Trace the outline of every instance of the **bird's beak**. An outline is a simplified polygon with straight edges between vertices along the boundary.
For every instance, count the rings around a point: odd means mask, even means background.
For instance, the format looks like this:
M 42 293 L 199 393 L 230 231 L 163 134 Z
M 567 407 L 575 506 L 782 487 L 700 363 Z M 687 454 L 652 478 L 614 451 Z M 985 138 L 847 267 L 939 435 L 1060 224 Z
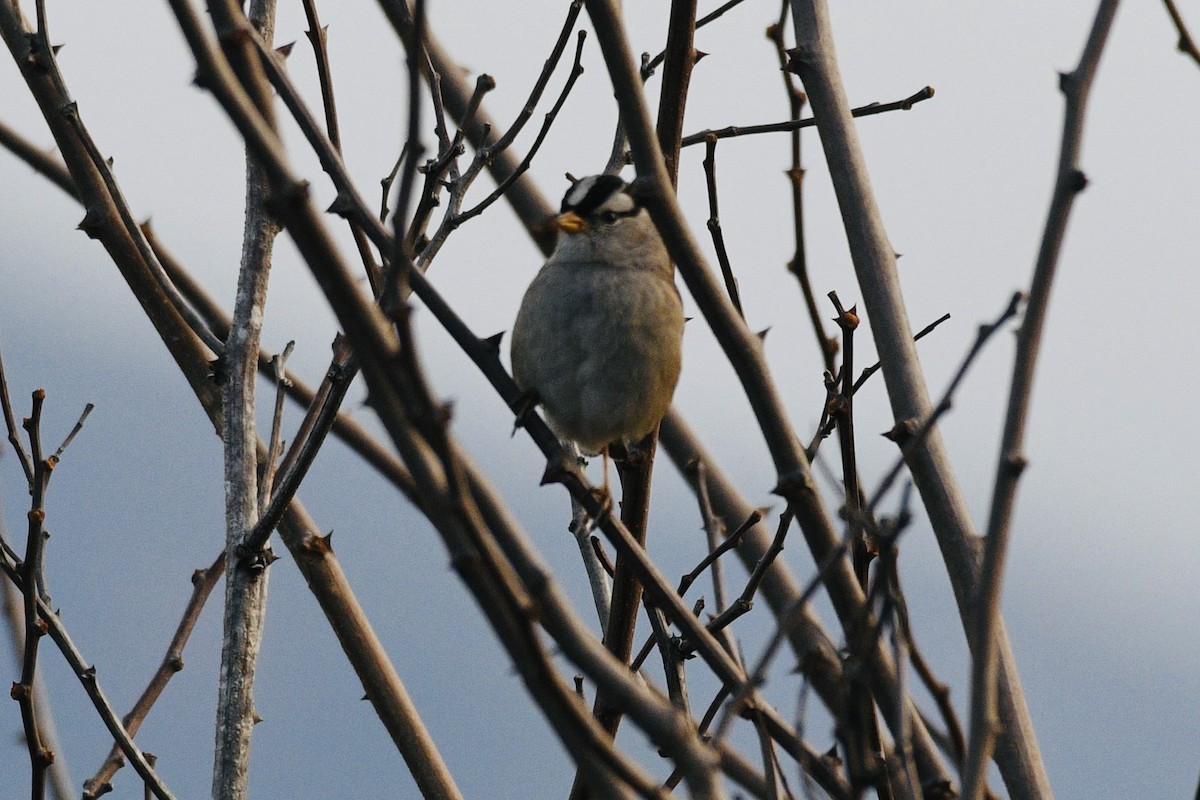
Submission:
M 554 226 L 560 230 L 569 233 L 576 233 L 586 229 L 588 226 L 586 220 L 574 211 L 568 211 L 559 215 L 554 218 Z

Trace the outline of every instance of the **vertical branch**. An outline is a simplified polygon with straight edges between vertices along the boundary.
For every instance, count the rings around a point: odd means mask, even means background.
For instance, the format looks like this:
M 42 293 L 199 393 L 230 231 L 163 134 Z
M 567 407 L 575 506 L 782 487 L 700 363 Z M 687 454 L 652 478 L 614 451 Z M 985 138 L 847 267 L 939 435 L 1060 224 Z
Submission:
M 706 154 L 703 163 L 706 178 L 708 202 L 710 215 L 707 224 L 713 243 L 718 262 L 731 303 L 744 321 L 745 315 L 742 306 L 737 282 L 728 256 L 720 221 L 716 173 L 715 154 L 717 139 L 716 135 L 710 135 L 705 138 Z
M 265 618 L 267 591 L 267 567 L 273 557 L 268 549 L 245 554 L 241 543 L 258 521 L 258 440 L 254 417 L 258 354 L 273 244 L 280 227 L 265 210 L 271 188 L 266 173 L 248 152 L 246 162 L 246 208 L 242 258 L 231 324 L 218 372 L 222 385 L 222 414 L 224 421 L 224 456 L 226 539 L 226 585 L 212 789 L 213 796 L 237 800 L 247 794 L 251 732 L 257 718 L 253 702 L 253 684 Z M 269 88 L 257 55 L 243 32 L 251 24 L 268 43 L 273 37 L 275 0 L 251 0 L 248 20 L 232 0 L 212 0 L 210 9 L 223 49 L 268 125 L 274 127 Z
M 790 52 L 789 68 L 801 78 L 814 114 L 842 216 L 863 303 L 869 317 L 895 420 L 903 424 L 930 418 L 932 408 L 901 295 L 895 255 L 885 231 L 873 193 L 841 80 L 826 0 L 790 0 L 797 46 Z M 906 454 L 906 461 L 920 493 L 943 556 L 973 653 L 978 653 L 978 644 L 970 633 L 969 619 L 979 578 L 979 545 L 967 505 L 938 431 L 934 429 Z M 998 633 L 999 703 L 1005 729 L 997 748 L 997 762 L 1012 797 L 1049 797 L 1051 791 L 1006 635 Z
M 62 750 L 49 706 L 42 673 L 37 673 L 34 678 L 33 695 L 37 700 L 35 707 L 38 727 L 44 748 L 55 753 L 55 758 L 48 768 L 48 775 L 51 794 L 57 800 L 71 800 L 77 795 L 61 754 Z M 23 594 L 12 581 L 2 580 L 0 611 L 10 632 L 14 652 L 19 668 L 25 646 L 25 627 L 22 609 Z M 3 526 L 0 522 L 0 538 L 3 538 Z
M 260 519 L 255 522 L 257 527 L 261 522 L 261 517 L 266 511 L 274 492 L 274 483 L 277 472 L 277 463 L 282 453 L 283 443 L 282 437 L 283 417 L 283 408 L 289 381 L 286 375 L 286 362 L 295 346 L 295 340 L 289 340 L 282 353 L 271 358 L 272 373 L 276 386 L 275 402 L 270 436 L 267 447 L 267 458 L 262 470 L 258 488 L 258 502 Z M 311 409 L 312 414 L 318 413 Z M 311 415 L 306 414 L 306 420 Z
M 825 370 L 835 373 L 836 340 L 826 335 L 814 292 L 809 278 L 804 220 L 803 188 L 806 171 L 803 166 L 801 129 L 797 125 L 790 133 L 791 164 L 787 172 L 792 202 L 792 219 L 795 248 L 793 256 L 787 267 L 799 284 L 813 331 L 822 354 Z M 778 22 L 768 28 L 767 34 L 776 52 L 788 101 L 790 119 L 798 123 L 807 98 L 795 83 L 795 75 L 786 68 L 788 58 L 784 41 L 784 32 L 788 11 L 788 1 L 783 1 Z
M 45 528 L 45 495 L 51 475 L 65 450 L 81 429 L 93 406 L 89 403 L 74 427 L 54 453 L 45 456 L 41 434 L 42 411 L 46 394 L 43 389 L 32 392 L 32 414 L 22 421 L 30 446 L 28 454 L 20 447 L 19 456 L 30 468 L 28 488 L 31 497 L 24 559 L 19 561 L 6 539 L 0 522 L 0 553 L 7 572 L 9 558 L 14 562 L 9 575 L 16 587 L 5 584 L 4 613 L 10 625 L 15 651 L 19 654 L 20 678 L 12 686 L 10 695 L 19 705 L 25 741 L 31 763 L 31 797 L 37 800 L 45 797 L 48 776 L 56 798 L 66 798 L 73 795 L 65 767 L 57 755 L 58 739 L 45 697 L 44 684 L 37 668 L 39 642 L 48 630 L 46 622 L 39 617 L 39 604 L 48 604 L 50 599 L 45 587 L 43 564 L 44 545 L 49 536 Z M 7 381 L 0 361 L 0 393 L 3 397 L 5 421 L 10 439 L 20 445 L 8 393 Z
M 40 800 L 45 796 L 46 772 L 56 755 L 43 744 L 36 705 L 35 684 L 39 643 L 46 630 L 37 613 L 38 592 L 41 581 L 42 554 L 46 535 L 43 525 L 45 517 L 44 494 L 54 463 L 43 457 L 40 435 L 41 414 L 46 392 L 39 388 L 32 393 L 32 414 L 22 421 L 29 439 L 32 468 L 32 480 L 29 485 L 31 500 L 28 520 L 25 556 L 19 568 L 23 600 L 24 640 L 20 678 L 12 687 L 11 695 L 19 704 L 25 740 L 30 758 L 31 799 Z
M 425 22 L 425 6 L 423 0 L 417 0 L 412 26 L 403 38 L 408 62 L 408 124 L 406 138 L 402 149 L 404 162 L 400 176 L 400 185 L 394 211 L 394 240 L 396 251 L 392 256 L 394 265 L 400 265 L 412 261 L 412 243 L 406 233 L 409 216 L 409 207 L 419 163 L 425 149 L 420 137 L 422 99 L 420 93 L 422 68 L 427 64 L 423 45 Z M 436 79 L 431 73 L 430 78 L 432 84 Z M 384 306 L 386 310 L 390 300 L 386 300 Z
M 980 581 L 974 605 L 973 632 L 977 645 L 972 668 L 970 730 L 963 782 L 963 800 L 977 800 L 984 792 L 986 766 L 998 729 L 995 707 L 997 676 L 996 634 L 999 629 L 1000 589 L 1018 481 L 1025 465 L 1022 449 L 1038 353 L 1051 290 L 1067 223 L 1076 196 L 1086 185 L 1086 178 L 1079 168 L 1079 153 L 1089 92 L 1118 4 L 1117 0 L 1101 0 L 1080 61 L 1074 71 L 1060 75 L 1060 87 L 1065 97 L 1065 119 L 1054 191 L 1038 255 L 1024 319 L 1018 334 L 1016 359 L 987 530 Z
M 683 123 L 692 70 L 700 55 L 695 51 L 693 46 L 696 23 L 697 0 L 672 0 L 668 25 L 668 31 L 656 131 L 672 182 L 677 184 L 679 151 L 681 144 Z
M 676 181 L 683 120 L 691 71 L 696 59 L 692 44 L 695 27 L 696 0 L 673 0 L 670 13 L 666 62 L 658 123 L 658 141 L 663 152 L 669 154 L 668 167 L 672 183 Z M 657 428 L 640 444 L 638 457 L 617 462 L 622 490 L 621 519 L 640 546 L 644 547 L 647 537 L 652 472 L 658 437 Z M 642 599 L 642 587 L 628 555 L 619 551 L 616 557 L 610 613 L 604 639 L 606 647 L 623 662 L 628 663 L 631 657 L 638 610 Z M 596 692 L 595 712 L 605 729 L 615 736 L 622 715 L 605 692 Z M 679 676 L 668 663 L 668 670 Z

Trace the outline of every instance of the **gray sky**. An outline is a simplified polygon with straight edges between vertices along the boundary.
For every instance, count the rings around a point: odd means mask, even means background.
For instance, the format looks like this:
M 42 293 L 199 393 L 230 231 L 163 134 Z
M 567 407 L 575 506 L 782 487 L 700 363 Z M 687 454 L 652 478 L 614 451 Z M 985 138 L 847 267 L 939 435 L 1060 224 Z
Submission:
M 1092 95 L 1082 162 L 1091 184 L 1078 200 L 1064 247 L 1039 370 L 1005 593 L 1006 620 L 1051 778 L 1059 797 L 1190 797 L 1200 771 L 1200 636 L 1195 627 L 1200 431 L 1192 419 L 1198 393 L 1200 186 L 1200 68 L 1174 50 L 1175 32 L 1159 3 L 1128 4 L 1119 13 Z M 117 708 L 126 710 L 158 662 L 189 591 L 191 570 L 209 564 L 223 543 L 220 443 L 101 248 L 74 229 L 81 209 L 11 156 L 0 152 L 0 343 L 19 410 L 35 386 L 48 389 L 45 438 L 57 443 L 89 400 L 98 407 L 53 478 L 48 503 L 47 579 L 56 604 Z M 1063 113 L 1056 72 L 1074 67 L 1091 20 L 1092 4 L 925 4 L 834 4 L 838 51 L 851 104 L 897 100 L 931 84 L 938 94 L 912 110 L 864 119 L 858 127 L 915 328 L 949 311 L 953 318 L 919 347 L 935 395 L 950 377 L 975 334 L 1029 278 L 1050 194 Z M 301 494 L 336 552 L 467 796 L 562 796 L 572 771 L 455 575 L 429 526 L 343 447 L 329 445 Z M 137 214 L 152 217 L 159 236 L 228 307 L 239 261 L 242 203 L 240 146 L 212 99 L 189 84 L 193 66 L 164 4 L 61 2 L 48 9 L 68 84 Z M 416 794 L 294 565 L 285 557 L 272 568 L 270 608 L 258 687 L 252 791 L 258 797 Z M 766 348 L 792 417 L 803 436 L 816 424 L 823 396 L 820 367 L 795 283 L 782 267 L 791 255 L 784 135 L 725 141 L 717 148 L 723 225 L 752 328 L 771 328 Z M 418 311 L 425 361 L 438 393 L 455 401 L 455 433 L 494 479 L 590 620 L 561 490 L 536 488 L 542 463 L 524 437 L 509 438 L 509 412 L 450 341 Z M 371 3 L 325 7 L 348 165 L 369 197 L 397 156 L 405 109 L 402 56 Z M 513 118 L 550 49 L 565 3 L 433 3 L 432 27 L 465 68 L 498 78 L 487 103 L 499 121 Z M 685 130 L 781 120 L 787 113 L 773 54 L 762 34 L 778 4 L 750 0 L 696 37 L 708 57 L 697 67 Z M 479 334 L 507 330 L 540 257 L 501 207 L 459 230 L 435 263 L 432 278 Z M 215 601 L 206 611 L 179 673 L 138 737 L 179 797 L 208 794 L 220 615 Z M 773 473 L 742 393 L 707 329 L 689 323 L 678 405 L 752 502 L 769 504 Z M 978 523 L 987 513 L 1012 351 L 1010 335 L 998 335 L 975 367 L 942 428 Z M 921 517 L 904 539 L 902 560 L 917 637 L 965 710 L 967 663 L 962 633 L 929 527 Z M 608 155 L 614 111 L 599 51 L 589 41 L 583 76 L 532 171 L 553 199 L 567 186 L 561 174 L 597 172 Z M 264 346 L 297 340 L 291 366 L 315 384 L 325 366 L 335 325 L 287 241 L 278 247 Z M 848 305 L 859 296 L 815 134 L 806 136 L 809 258 L 818 297 L 834 288 Z M 93 772 L 107 751 L 104 730 L 49 642 L 42 658 L 76 784 Z M 704 549 L 695 506 L 665 458 L 659 465 L 651 550 L 669 574 L 686 571 Z M 47 148 L 52 141 L 8 58 L 0 61 L 0 118 Z M 8 448 L 0 462 L 0 498 L 9 541 L 22 542 L 27 496 Z M 706 215 L 700 149 L 685 151 L 680 184 L 685 209 L 700 235 Z M 302 13 L 282 8 L 278 41 L 298 40 L 289 68 L 315 98 Z M 660 50 L 666 3 L 633 4 L 634 51 Z M 15 702 L 0 717 L 0 774 L 26 774 Z M 860 432 L 891 427 L 882 381 L 876 377 L 856 402 Z M 871 486 L 895 457 L 889 442 L 863 435 L 860 465 Z M 292 131 L 294 160 L 326 203 L 331 189 Z M 739 633 L 752 654 L 769 627 L 760 608 Z M 801 577 L 813 569 L 798 540 L 784 556 Z M 122 772 L 115 797 L 141 796 L 130 771 Z M 782 675 L 771 688 L 784 704 L 797 686 Z M 828 747 L 829 732 L 814 724 L 807 735 Z M 1198 29 L 1200 5 L 1179 4 Z M 352 391 L 354 416 L 372 421 Z

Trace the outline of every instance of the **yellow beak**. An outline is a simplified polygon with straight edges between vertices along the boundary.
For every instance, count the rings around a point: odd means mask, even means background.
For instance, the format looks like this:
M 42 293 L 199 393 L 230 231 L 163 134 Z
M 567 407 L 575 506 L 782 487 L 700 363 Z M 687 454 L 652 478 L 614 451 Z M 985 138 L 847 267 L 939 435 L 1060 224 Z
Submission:
M 576 233 L 587 229 L 588 225 L 585 219 L 573 211 L 567 211 L 555 217 L 554 222 L 555 227 L 567 233 Z

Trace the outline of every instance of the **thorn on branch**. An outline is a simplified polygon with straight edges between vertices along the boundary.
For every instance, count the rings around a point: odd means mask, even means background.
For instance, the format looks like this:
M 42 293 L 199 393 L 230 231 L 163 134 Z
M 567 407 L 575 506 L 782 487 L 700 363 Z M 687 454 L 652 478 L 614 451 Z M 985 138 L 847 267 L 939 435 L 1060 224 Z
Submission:
M 882 436 L 903 447 L 919 429 L 919 424 L 917 420 L 913 418 L 897 421 L 891 429 L 883 433 Z
M 330 206 L 326 209 L 326 213 L 334 214 L 344 219 L 348 219 L 352 215 L 356 208 L 354 202 L 343 192 L 339 192 Z
M 802 493 L 810 493 L 815 492 L 811 477 L 806 472 L 794 471 L 780 476 L 778 483 L 771 489 L 771 493 L 775 494 L 790 500 Z
M 794 47 L 786 50 L 787 59 L 785 70 L 791 73 L 799 75 L 808 59 L 806 51 L 801 47 Z
M 77 230 L 84 232 L 90 239 L 100 239 L 103 229 L 102 216 L 99 211 L 90 206 L 85 213 L 85 216 L 77 226 Z
M 494 354 L 498 355 L 500 351 L 500 346 L 505 332 L 501 331 L 482 340 L 485 346 Z

